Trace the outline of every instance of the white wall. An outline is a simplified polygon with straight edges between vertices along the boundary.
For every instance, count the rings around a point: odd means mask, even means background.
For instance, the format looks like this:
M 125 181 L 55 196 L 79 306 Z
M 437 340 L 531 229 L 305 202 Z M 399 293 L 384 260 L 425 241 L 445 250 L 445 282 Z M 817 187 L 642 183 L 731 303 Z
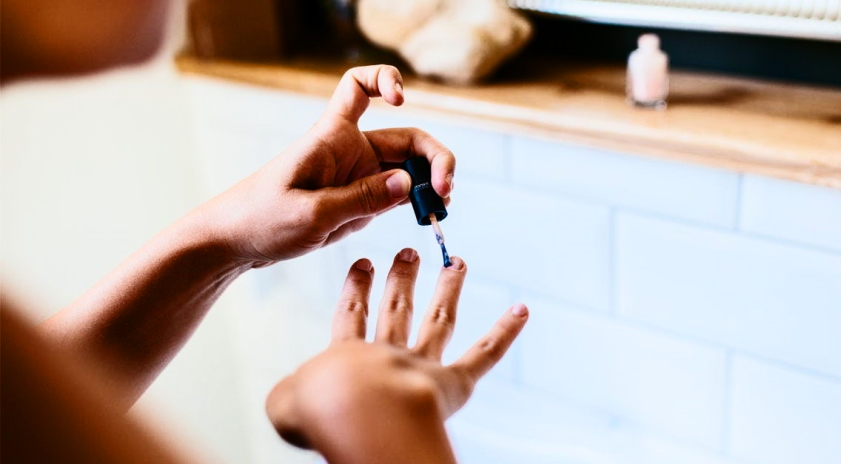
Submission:
M 33 319 L 42 320 L 74 299 L 148 239 L 200 202 L 202 196 L 198 186 L 187 104 L 171 59 L 180 42 L 181 2 L 176 1 L 172 32 L 163 51 L 154 61 L 134 68 L 122 69 L 89 77 L 14 84 L 0 91 L 0 257 L 3 291 L 14 293 L 24 301 Z M 136 407 L 184 440 L 177 440 L 225 462 L 250 462 L 251 456 L 243 428 L 242 387 L 234 373 L 240 356 L 236 355 L 227 329 L 229 313 L 223 304 L 212 312 L 196 335 Z
M 526 329 L 505 360 L 477 390 L 475 399 L 449 424 L 464 463 L 514 462 L 637 463 L 836 463 L 841 461 L 841 235 L 841 191 L 680 163 L 668 162 L 445 123 L 434 117 L 408 116 L 406 110 L 374 106 L 362 120 L 363 128 L 419 126 L 452 147 L 459 161 L 450 217 L 442 223 L 451 253 L 464 257 L 470 268 L 451 349 L 444 357 L 450 359 L 488 328 L 503 310 L 518 300 L 530 304 L 532 315 Z M 327 318 L 347 267 L 358 257 L 371 257 L 378 271 L 372 303 L 375 308 L 391 258 L 402 247 L 415 246 L 423 257 L 417 299 L 428 300 L 441 261 L 431 233 L 417 226 L 408 207 L 381 216 L 365 230 L 307 258 L 307 264 L 292 263 L 245 277 L 248 319 L 274 316 L 277 324 L 290 320 L 276 312 L 285 300 L 299 306 L 297 339 L 280 352 L 276 332 L 259 323 L 239 330 L 241 351 L 274 367 L 243 373 L 244 378 L 256 379 L 267 372 L 282 373 L 281 358 L 291 365 L 325 344 Z M 194 77 L 189 84 L 193 107 L 200 113 L 196 126 L 205 188 L 216 191 L 266 161 L 306 130 L 325 105 L 323 100 Z M 271 462 L 273 442 L 257 440 L 253 446 L 264 450 L 257 462 Z M 407 108 L 411 108 L 411 89 L 407 89 Z

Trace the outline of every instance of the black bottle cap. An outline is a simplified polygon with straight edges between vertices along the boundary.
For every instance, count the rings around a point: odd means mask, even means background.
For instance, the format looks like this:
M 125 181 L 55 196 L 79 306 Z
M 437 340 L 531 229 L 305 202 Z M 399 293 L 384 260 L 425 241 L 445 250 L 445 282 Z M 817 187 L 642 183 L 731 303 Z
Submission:
M 447 212 L 443 200 L 434 190 L 431 183 L 431 170 L 429 162 L 425 157 L 419 156 L 410 158 L 402 163 L 402 169 L 408 172 L 412 180 L 412 186 L 408 196 L 412 205 L 419 225 L 431 225 L 429 215 L 435 213 L 437 221 L 441 221 L 447 217 Z

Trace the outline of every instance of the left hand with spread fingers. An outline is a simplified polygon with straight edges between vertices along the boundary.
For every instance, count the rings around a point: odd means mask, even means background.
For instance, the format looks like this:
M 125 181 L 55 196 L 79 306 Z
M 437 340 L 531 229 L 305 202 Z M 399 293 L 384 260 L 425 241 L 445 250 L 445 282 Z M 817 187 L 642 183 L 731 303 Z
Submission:
M 395 258 L 388 276 L 373 343 L 365 342 L 368 301 L 374 274 L 370 261 L 363 259 L 356 262 L 349 271 L 334 318 L 331 344 L 327 349 L 276 385 L 267 400 L 267 412 L 278 433 L 289 442 L 301 447 L 317 449 L 332 464 L 409 462 L 416 463 L 455 463 L 442 423 L 468 400 L 477 381 L 499 361 L 526 323 L 529 311 L 523 304 L 516 305 L 505 312 L 492 329 L 452 365 L 442 365 L 441 357 L 455 326 L 458 300 L 467 270 L 461 258 L 453 258 L 453 266 L 442 268 L 434 294 L 422 321 L 416 345 L 407 347 L 412 321 L 414 287 L 420 260 L 413 249 L 404 249 Z

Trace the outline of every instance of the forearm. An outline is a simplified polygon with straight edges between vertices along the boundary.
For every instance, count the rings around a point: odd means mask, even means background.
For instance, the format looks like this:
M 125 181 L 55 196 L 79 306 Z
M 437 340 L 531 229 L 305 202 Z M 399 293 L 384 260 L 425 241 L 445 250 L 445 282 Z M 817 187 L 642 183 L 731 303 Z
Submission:
M 222 241 L 205 226 L 200 212 L 193 212 L 159 234 L 73 303 L 45 322 L 42 330 L 63 349 L 96 359 L 124 394 L 122 407 L 127 408 L 138 398 L 183 345 L 211 306 L 226 287 L 250 266 L 234 259 Z

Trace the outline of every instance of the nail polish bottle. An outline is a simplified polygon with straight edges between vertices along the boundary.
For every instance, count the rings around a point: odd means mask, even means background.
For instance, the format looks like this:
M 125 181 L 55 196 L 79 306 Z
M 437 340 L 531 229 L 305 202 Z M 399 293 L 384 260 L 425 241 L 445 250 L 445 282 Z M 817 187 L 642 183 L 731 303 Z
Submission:
M 409 196 L 417 221 L 419 225 L 431 225 L 437 242 L 440 248 L 445 268 L 453 265 L 445 244 L 445 238 L 438 222 L 448 217 L 443 199 L 435 191 L 431 183 L 431 168 L 428 160 L 424 157 L 414 157 L 407 160 L 402 164 L 402 168 L 408 172 L 412 180 L 412 185 Z
M 404 161 L 401 167 L 408 172 L 412 180 L 412 185 L 409 194 L 409 198 L 416 216 L 419 225 L 431 225 L 431 220 L 430 215 L 434 214 L 436 219 L 440 221 L 447 217 L 447 212 L 443 200 L 435 191 L 431 183 L 431 168 L 428 160 L 422 156 L 417 156 Z
M 626 89 L 628 102 L 634 106 L 655 109 L 665 109 L 669 90 L 668 57 L 660 48 L 660 40 L 656 34 L 644 34 L 638 38 L 638 49 L 631 53 L 628 60 L 627 79 L 627 85 Z

